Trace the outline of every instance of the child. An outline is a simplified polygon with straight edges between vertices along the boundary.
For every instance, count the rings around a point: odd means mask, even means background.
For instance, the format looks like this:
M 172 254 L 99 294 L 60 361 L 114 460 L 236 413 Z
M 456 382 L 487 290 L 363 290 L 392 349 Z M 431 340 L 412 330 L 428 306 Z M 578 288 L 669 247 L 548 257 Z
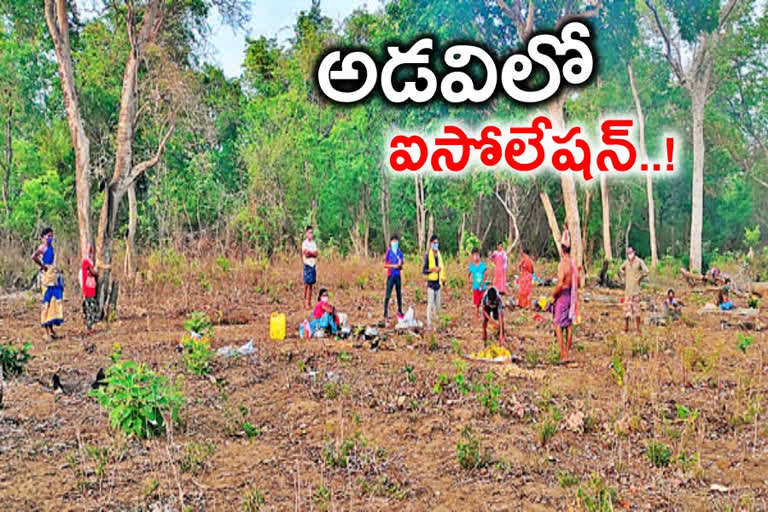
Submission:
M 329 295 L 327 289 L 321 287 L 318 297 L 318 301 L 314 308 L 310 325 L 311 330 L 313 333 L 320 329 L 330 329 L 332 334 L 336 334 L 339 322 L 335 307 L 330 304 L 329 299 Z
M 101 313 L 96 295 L 97 281 L 98 275 L 93 262 L 93 249 L 89 244 L 86 248 L 86 253 L 82 261 L 81 270 L 81 284 L 83 296 L 83 309 L 84 319 L 87 330 L 86 335 L 90 335 L 93 331 L 93 325 L 100 320 Z
M 427 328 L 432 329 L 432 319 L 437 317 L 439 313 L 441 305 L 441 286 L 445 281 L 445 271 L 442 256 L 439 250 L 439 244 L 438 237 L 433 234 L 430 238 L 430 247 L 425 256 L 423 266 L 423 274 L 427 276 Z
M 499 242 L 497 246 L 497 250 L 492 253 L 490 258 L 495 267 L 494 272 L 493 286 L 496 288 L 498 293 L 502 295 L 506 294 L 507 269 L 508 261 L 507 254 L 503 247 L 503 243 Z
M 735 305 L 730 299 L 731 282 L 730 278 L 726 278 L 724 287 L 719 290 L 717 300 L 717 305 L 721 310 L 725 311 L 729 311 L 734 309 Z
M 503 310 L 502 299 L 493 285 L 485 293 L 482 300 L 483 312 L 483 341 L 487 341 L 487 328 L 489 321 L 493 327 L 498 329 L 499 341 L 499 345 L 502 345 L 504 341 Z
M 313 287 L 316 282 L 316 263 L 318 252 L 317 246 L 313 238 L 313 230 L 312 226 L 307 226 L 306 231 L 306 238 L 302 244 L 303 276 L 304 289 L 303 296 L 303 305 L 308 308 L 311 307 L 311 300 Z
M 471 253 L 472 257 L 472 261 L 469 266 L 467 277 L 468 277 L 467 286 L 472 289 L 473 295 L 473 304 L 476 310 L 476 320 L 479 320 L 480 314 L 480 306 L 486 286 L 485 279 L 485 273 L 487 269 L 485 263 L 480 260 L 480 251 L 477 247 L 473 248 Z
M 388 306 L 391 296 L 392 288 L 395 287 L 398 310 L 397 319 L 401 321 L 404 317 L 402 310 L 402 300 L 401 273 L 404 261 L 404 256 L 402 252 L 399 248 L 399 238 L 397 234 L 392 234 L 390 241 L 390 246 L 385 256 L 385 262 L 384 266 L 387 270 L 387 278 L 384 307 L 384 321 L 386 325 L 388 314 Z
M 675 293 L 673 289 L 669 289 L 668 291 L 666 300 L 664 301 L 663 308 L 665 316 L 667 316 L 673 319 L 677 319 L 681 316 L 683 304 L 675 299 Z

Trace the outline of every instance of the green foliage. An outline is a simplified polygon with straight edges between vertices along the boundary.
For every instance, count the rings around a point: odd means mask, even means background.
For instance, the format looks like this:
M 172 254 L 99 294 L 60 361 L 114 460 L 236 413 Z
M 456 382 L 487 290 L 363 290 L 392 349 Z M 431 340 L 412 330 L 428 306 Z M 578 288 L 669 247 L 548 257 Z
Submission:
M 265 505 L 266 501 L 263 494 L 260 490 L 254 488 L 247 491 L 243 497 L 241 504 L 243 512 L 256 512 L 259 510 Z
M 470 426 L 466 425 L 461 429 L 461 439 L 457 442 L 456 449 L 456 457 L 460 467 L 465 470 L 472 470 L 488 466 L 491 461 L 491 454 L 487 449 L 481 453 L 479 442 L 474 435 Z
M 33 357 L 28 353 L 32 343 L 26 342 L 19 348 L 12 347 L 12 341 L 5 344 L 0 344 L 0 363 L 4 377 L 9 377 L 22 374 L 26 365 Z
M 167 420 L 179 423 L 179 413 L 184 403 L 184 397 L 176 387 L 169 384 L 167 378 L 156 374 L 145 364 L 132 361 L 118 361 L 106 370 L 106 385 L 90 392 L 90 395 L 96 397 L 100 405 L 108 411 L 112 428 L 118 429 L 131 436 L 142 438 L 154 437 L 163 433 L 167 427 Z
M 414 382 L 416 381 L 416 377 L 413 373 L 413 367 L 409 365 L 405 365 L 403 368 L 407 375 L 407 378 L 409 382 Z
M 745 354 L 748 347 L 752 345 L 754 341 L 753 337 L 747 337 L 740 333 L 736 336 L 738 336 L 738 343 L 737 347 Z
M 227 258 L 223 256 L 219 256 L 216 260 L 216 264 L 221 271 L 225 273 L 229 272 L 230 268 L 230 260 Z
M 191 336 L 184 336 L 181 343 L 183 359 L 185 366 L 187 372 L 194 375 L 205 375 L 212 372 L 211 363 L 214 357 L 214 353 L 211 349 L 209 340 L 206 338 L 195 338 Z
M 623 386 L 625 375 L 625 370 L 621 359 L 617 353 L 612 358 L 610 366 L 612 375 L 617 386 Z
M 448 376 L 444 373 L 440 373 L 436 382 L 433 387 L 433 393 L 438 394 L 442 393 L 445 385 L 448 381 Z
M 662 443 L 658 443 L 652 441 L 648 443 L 646 455 L 652 465 L 656 467 L 665 467 L 669 465 L 671 458 L 672 452 L 670 448 Z
M 186 330 L 197 334 L 201 336 L 210 338 L 213 333 L 213 325 L 207 313 L 195 311 L 190 314 L 187 321 L 185 322 L 184 326 Z
M 498 411 L 499 405 L 499 400 L 501 389 L 499 385 L 495 380 L 495 376 L 492 370 L 489 370 L 484 376 L 482 382 L 477 385 L 475 390 L 478 395 L 478 399 L 482 406 L 486 408 L 490 414 L 494 414 Z
M 565 488 L 574 486 L 578 484 L 581 480 L 567 471 L 558 471 L 556 475 L 559 483 L 561 487 Z
M 593 474 L 588 483 L 588 488 L 579 488 L 577 495 L 586 512 L 612 512 L 615 510 L 613 504 L 618 502 L 619 498 L 616 490 L 606 485 L 604 480 L 596 474 Z
M 744 243 L 748 248 L 755 249 L 759 243 L 760 239 L 760 225 L 758 224 L 752 229 L 745 227 L 744 230 Z
M 699 414 L 699 410 L 692 410 L 685 405 L 677 404 L 676 406 L 678 417 L 682 420 L 689 420 L 694 421 L 698 418 Z

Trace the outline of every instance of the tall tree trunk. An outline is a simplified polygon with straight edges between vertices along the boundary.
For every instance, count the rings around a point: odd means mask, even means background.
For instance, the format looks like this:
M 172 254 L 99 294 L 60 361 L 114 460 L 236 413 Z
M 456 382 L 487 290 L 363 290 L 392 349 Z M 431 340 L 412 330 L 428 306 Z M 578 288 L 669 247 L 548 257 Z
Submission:
M 128 188 L 129 215 L 128 228 L 128 237 L 126 247 L 126 256 L 127 262 L 126 269 L 126 275 L 132 278 L 137 270 L 137 258 L 135 242 L 138 215 L 137 208 L 136 188 L 135 183 Z
M 382 229 L 384 240 L 384 247 L 388 247 L 389 243 L 389 239 L 391 235 L 389 219 L 390 211 L 390 195 L 389 182 L 385 168 L 380 165 L 381 175 L 381 191 L 380 195 L 382 224 Z
M 604 258 L 605 261 L 611 261 L 613 257 L 612 250 L 610 224 L 611 220 L 610 215 L 610 200 L 606 173 L 600 172 L 600 179 L 601 200 L 602 210 L 602 235 Z
M 582 230 L 582 242 L 586 247 L 588 234 L 587 230 L 590 214 L 592 194 L 592 187 L 585 187 L 585 197 L 584 210 Z M 583 258 L 585 263 L 584 267 L 587 268 L 586 262 L 589 261 L 587 258 Z
M 706 84 L 694 84 L 691 95 L 693 154 L 692 199 L 690 242 L 690 271 L 701 274 L 702 268 L 702 245 L 703 211 L 704 155 L 705 150 L 704 135 L 704 115 L 706 100 Z
M 579 210 L 575 183 L 572 172 L 565 171 L 560 173 L 561 184 L 566 215 L 566 222 L 571 238 L 571 256 L 579 267 L 583 265 L 583 252 Z M 565 93 L 561 92 L 548 103 L 548 112 L 554 129 L 562 132 L 565 128 L 564 114 L 563 110 L 565 99 Z
M 653 189 L 652 171 L 646 171 L 646 185 L 649 229 L 651 262 L 651 269 L 653 270 L 657 267 L 658 263 L 657 243 L 655 225 L 655 211 Z M 646 146 L 644 126 L 644 114 L 635 82 L 631 64 L 627 65 L 631 89 L 636 109 L 638 120 L 640 163 L 648 164 L 648 158 Z
M 69 25 L 66 0 L 45 0 L 45 18 L 52 38 L 57 59 L 57 67 L 61 84 L 63 101 L 67 117 L 68 125 L 75 155 L 75 184 L 76 194 L 80 252 L 81 256 L 85 256 L 86 246 L 90 245 L 93 238 L 90 217 L 91 210 L 90 189 L 90 142 L 85 132 L 83 120 L 81 116 L 75 85 L 69 33 Z
M 7 221 L 10 216 L 9 193 L 10 178 L 13 162 L 12 133 L 12 128 L 13 106 L 9 106 L 5 127 L 5 160 L 4 165 L 5 171 L 2 186 L 2 195 Z
M 426 210 L 425 205 L 423 177 L 419 174 L 414 175 L 416 212 L 416 219 L 418 246 L 420 251 L 426 251 Z
M 557 253 L 560 254 L 561 234 L 557 220 L 548 195 L 546 192 L 540 192 L 540 199 L 544 208 Z

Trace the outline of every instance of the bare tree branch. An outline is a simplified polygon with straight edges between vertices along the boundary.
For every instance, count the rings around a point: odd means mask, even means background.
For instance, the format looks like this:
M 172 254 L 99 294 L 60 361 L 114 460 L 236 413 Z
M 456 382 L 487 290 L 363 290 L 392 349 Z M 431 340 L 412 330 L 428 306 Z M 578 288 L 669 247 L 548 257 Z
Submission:
M 174 116 L 171 116 L 170 125 L 164 136 L 159 143 L 156 154 L 147 160 L 133 166 L 130 173 L 125 181 L 121 186 L 126 189 L 143 173 L 147 170 L 155 166 L 160 160 L 168 140 L 169 140 L 175 128 L 175 121 Z
M 645 0 L 645 3 L 652 13 L 658 30 L 664 41 L 665 47 L 665 57 L 669 62 L 682 86 L 686 86 L 686 81 L 681 62 L 679 48 L 673 44 L 668 34 L 666 29 L 660 19 L 657 8 L 652 4 L 651 0 Z M 673 56 L 672 51 L 674 45 L 676 58 Z

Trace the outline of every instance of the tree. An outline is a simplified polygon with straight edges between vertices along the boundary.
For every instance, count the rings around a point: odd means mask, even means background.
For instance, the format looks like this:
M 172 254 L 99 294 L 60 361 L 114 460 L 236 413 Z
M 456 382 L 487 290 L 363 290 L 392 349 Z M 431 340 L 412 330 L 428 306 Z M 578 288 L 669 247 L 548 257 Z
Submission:
M 655 27 L 663 42 L 664 54 L 679 83 L 687 92 L 690 100 L 693 146 L 693 166 L 690 241 L 690 271 L 702 272 L 702 246 L 705 144 L 704 137 L 704 115 L 707 102 L 717 90 L 722 76 L 715 64 L 718 50 L 730 31 L 729 24 L 739 0 L 729 0 L 721 10 L 718 0 L 699 0 L 694 7 L 688 1 L 674 0 L 660 7 L 651 0 L 645 0 L 645 4 L 649 8 Z M 683 55 L 689 56 L 686 66 Z
M 140 3 L 129 1 L 107 3 L 115 20 L 121 20 L 130 48 L 125 58 L 115 139 L 114 172 L 105 187 L 105 195 L 99 221 L 95 247 L 97 263 L 100 267 L 99 294 L 100 305 L 104 305 L 110 285 L 110 274 L 118 211 L 121 200 L 139 177 L 158 163 L 175 127 L 176 106 L 172 96 L 180 89 L 179 84 L 169 81 L 162 92 L 158 89 L 156 108 L 165 109 L 167 117 L 164 133 L 159 139 L 153 155 L 138 163 L 134 163 L 134 144 L 139 116 L 144 108 L 152 108 L 148 102 L 139 106 L 139 72 L 143 61 L 149 58 L 153 45 L 173 46 L 173 36 L 189 36 L 185 24 L 205 19 L 210 6 L 217 5 L 225 18 L 236 23 L 244 19 L 238 3 L 226 0 L 190 4 L 184 3 L 175 4 L 157 0 L 148 0 Z M 90 141 L 87 135 L 76 86 L 70 34 L 68 2 L 64 0 L 45 0 L 44 5 L 46 22 L 54 45 L 66 113 L 75 154 L 75 174 L 80 250 L 82 255 L 93 238 L 91 223 L 91 196 Z M 167 67 L 162 71 L 172 77 L 177 74 Z M 164 26 L 169 37 L 162 39 Z

